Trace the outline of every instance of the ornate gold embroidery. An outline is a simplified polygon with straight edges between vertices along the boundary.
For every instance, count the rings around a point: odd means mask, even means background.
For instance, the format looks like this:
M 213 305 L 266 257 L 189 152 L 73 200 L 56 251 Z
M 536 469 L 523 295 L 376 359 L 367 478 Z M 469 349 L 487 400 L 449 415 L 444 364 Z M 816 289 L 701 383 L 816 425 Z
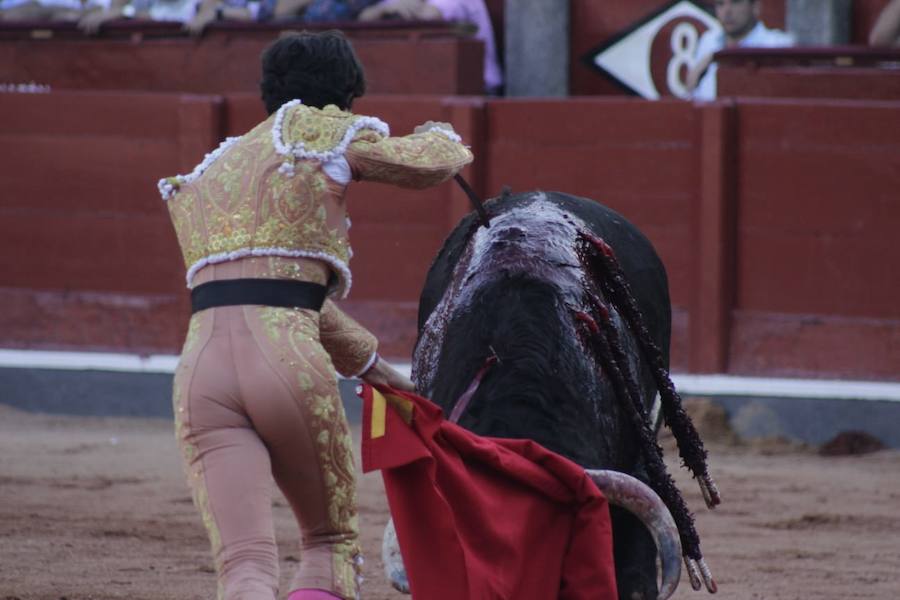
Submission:
M 286 118 L 283 126 L 285 143 L 302 142 L 304 149 L 309 152 L 325 153 L 339 146 L 349 128 L 361 117 L 348 112 L 342 111 L 335 105 L 328 105 L 322 109 L 300 105 L 293 109 Z
M 346 215 L 342 200 L 329 187 L 329 180 L 317 161 L 297 161 L 293 178 L 283 174 L 276 169 L 282 159 L 271 145 L 271 129 L 273 119 L 269 119 L 237 141 L 195 181 L 181 186 L 180 191 L 167 203 L 187 268 L 206 257 L 255 248 L 268 248 L 326 254 L 346 264 L 350 256 L 344 223 Z M 317 132 L 315 147 L 341 138 L 357 116 L 333 110 L 320 111 L 299 106 L 292 113 L 288 137 L 299 135 L 306 129 Z
M 261 259 L 250 259 L 265 262 L 259 263 L 259 268 L 253 270 L 253 277 L 257 277 L 302 280 L 326 285 L 328 278 L 328 272 L 318 265 L 305 261 L 300 261 L 278 257 L 266 257 Z
M 334 377 L 329 358 L 318 345 L 319 325 L 311 312 L 279 308 L 263 307 L 258 313 L 266 335 L 271 342 L 284 349 L 289 363 L 296 366 L 296 383 L 301 391 L 307 392 L 307 407 L 328 504 L 328 524 L 331 531 L 353 532 L 348 538 L 332 545 L 332 561 L 335 593 L 346 599 L 356 598 L 358 593 L 359 560 L 360 550 L 357 537 L 358 527 L 355 475 L 351 436 L 339 395 L 315 393 L 314 378 L 330 380 Z M 321 365 L 326 365 L 327 371 L 323 373 Z
M 274 115 L 231 145 L 193 181 L 184 183 L 167 203 L 187 268 L 213 256 L 219 261 L 235 258 L 252 249 L 276 249 L 281 252 L 302 252 L 331 258 L 341 280 L 350 277 L 346 267 L 352 253 L 347 238 L 343 187 L 330 179 L 318 160 L 293 160 L 294 176 L 285 175 L 279 169 L 285 158 L 276 152 L 272 139 Z M 444 181 L 473 158 L 464 146 L 432 131 L 400 138 L 384 138 L 371 129 L 359 129 L 345 154 L 356 177 L 411 187 L 424 187 Z M 322 110 L 298 105 L 285 113 L 282 136 L 285 143 L 303 142 L 306 151 L 327 152 L 339 148 L 345 136 L 363 118 L 330 106 Z M 346 287 L 348 281 L 341 281 L 340 289 Z
M 180 360 L 176 370 L 176 374 L 173 380 L 173 402 L 174 424 L 176 438 L 181 448 L 184 460 L 185 468 L 192 463 L 197 453 L 196 447 L 187 441 L 187 428 L 189 416 L 187 402 L 183 396 L 182 379 L 192 367 L 184 362 L 190 360 L 199 339 L 199 334 L 204 313 L 199 313 L 192 316 L 190 320 L 187 333 Z M 188 470 L 185 474 L 190 475 Z
M 443 182 L 472 160 L 472 154 L 466 147 L 438 133 L 428 132 L 402 137 L 386 138 L 374 143 L 367 141 L 354 141 L 347 153 L 347 159 L 360 179 L 389 183 L 409 188 L 424 188 Z
M 183 392 L 183 377 L 188 376 L 192 366 L 185 362 L 193 359 L 193 354 L 199 340 L 203 321 L 211 313 L 207 311 L 193 315 L 190 321 L 180 361 L 173 382 L 173 406 L 175 435 L 183 456 L 184 471 L 191 487 L 193 500 L 201 515 L 202 520 L 208 532 L 213 555 L 216 561 L 216 573 L 222 573 L 221 554 L 222 543 L 219 530 L 212 516 L 202 465 L 199 460 L 197 447 L 190 442 L 190 410 Z M 224 597 L 223 583 L 220 579 L 218 586 L 218 596 L 220 600 Z
M 351 438 L 342 404 L 338 397 L 314 395 L 311 408 L 313 427 L 319 432 L 316 440 L 329 502 L 329 525 L 336 531 L 358 531 L 358 522 Z M 357 593 L 359 569 L 357 558 L 361 552 L 356 538 L 335 543 L 332 549 L 333 557 L 333 570 L 336 592 L 344 598 L 355 598 Z
M 377 338 L 329 300 L 323 306 L 320 318 L 320 337 L 322 345 L 331 357 L 336 369 L 340 374 L 349 377 L 358 375 L 377 349 Z

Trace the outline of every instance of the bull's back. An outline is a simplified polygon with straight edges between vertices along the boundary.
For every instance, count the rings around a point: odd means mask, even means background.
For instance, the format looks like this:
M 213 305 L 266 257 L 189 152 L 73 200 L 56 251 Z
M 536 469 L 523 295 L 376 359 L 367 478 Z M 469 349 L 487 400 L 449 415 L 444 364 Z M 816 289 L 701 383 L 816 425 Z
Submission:
M 622 215 L 596 201 L 559 192 L 541 192 L 541 199 L 555 204 L 564 212 L 573 215 L 585 223 L 593 235 L 600 237 L 612 247 L 621 266 L 654 341 L 661 348 L 667 364 L 671 329 L 671 313 L 666 272 L 662 262 L 648 238 Z M 418 328 L 420 333 L 428 318 L 441 300 L 452 278 L 456 266 L 479 225 L 475 212 L 462 219 L 447 238 L 429 270 L 420 298 L 418 317 Z M 488 201 L 485 206 L 492 217 L 535 201 L 536 192 L 504 196 Z

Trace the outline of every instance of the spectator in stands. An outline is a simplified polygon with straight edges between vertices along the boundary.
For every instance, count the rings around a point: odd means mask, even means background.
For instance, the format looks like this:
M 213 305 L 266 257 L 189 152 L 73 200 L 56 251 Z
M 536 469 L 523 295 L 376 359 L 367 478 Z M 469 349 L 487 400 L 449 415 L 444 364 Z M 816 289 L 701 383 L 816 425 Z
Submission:
M 265 0 L 261 2 L 236 0 L 201 0 L 196 17 L 187 23 L 186 27 L 191 33 L 198 34 L 210 23 L 217 20 L 262 21 L 272 19 L 280 21 L 299 20 L 318 23 L 350 21 L 356 20 L 361 10 L 378 0 Z
M 199 33 L 211 22 L 217 20 L 256 20 L 261 21 L 271 19 L 282 21 L 299 20 L 316 23 L 354 21 L 362 10 L 378 0 L 264 0 L 261 10 L 253 10 L 254 1 L 246 2 L 247 8 L 236 6 L 241 0 L 201 0 L 197 15 L 186 27 L 193 33 Z
M 395 18 L 415 20 L 433 20 L 437 19 L 472 23 L 476 28 L 476 37 L 483 41 L 485 50 L 484 63 L 484 81 L 486 93 L 493 95 L 501 93 L 503 81 L 498 59 L 493 29 L 488 11 L 483 0 L 383 0 L 361 12 L 359 20 L 368 21 Z
M 363 10 L 377 2 L 377 0 L 313 0 L 303 14 L 303 20 L 307 22 L 327 22 L 356 20 Z
M 103 9 L 102 5 L 95 0 L 91 0 L 84 5 L 80 0 L 0 0 L 0 21 L 74 21 L 80 18 L 85 8 L 92 9 Z M 107 0 L 102 4 L 109 4 Z
M 200 0 L 194 17 L 185 23 L 185 29 L 195 35 L 201 34 L 209 24 L 215 21 L 252 21 L 256 22 L 265 21 L 280 16 L 279 5 L 284 9 L 284 2 L 279 0 Z M 309 4 L 309 0 L 299 0 L 305 4 Z
M 159 21 L 173 21 L 187 24 L 197 16 L 197 10 L 198 0 L 110 0 L 104 8 L 85 12 L 79 21 L 79 27 L 87 33 L 92 34 L 97 32 L 104 23 L 117 19 L 128 18 L 138 18 Z
M 185 30 L 193 34 L 200 34 L 210 22 L 223 20 L 236 21 L 267 21 L 277 14 L 276 0 L 112 0 L 107 9 L 90 11 L 80 19 L 79 26 L 87 33 L 96 33 L 104 23 L 121 18 L 137 18 L 160 21 L 183 22 Z M 311 0 L 299 0 L 307 4 Z
M 717 65 L 713 60 L 714 54 L 724 48 L 745 47 L 783 47 L 792 46 L 795 42 L 793 36 L 780 30 L 767 28 L 759 18 L 761 0 L 715 0 L 714 5 L 716 17 L 722 26 L 722 30 L 708 30 L 700 38 L 694 58 L 695 62 L 687 77 L 687 86 L 695 100 L 709 101 L 715 99 L 717 94 Z
M 300 20 L 319 23 L 349 21 L 355 21 L 361 10 L 378 0 L 201 0 L 197 8 L 196 15 L 184 25 L 191 34 L 200 34 L 211 22 L 224 20 L 233 21 L 266 21 L 272 19 L 282 21 Z
M 900 0 L 891 0 L 887 6 L 883 9 L 871 31 L 869 37 L 869 44 L 873 46 L 889 46 L 900 45 Z

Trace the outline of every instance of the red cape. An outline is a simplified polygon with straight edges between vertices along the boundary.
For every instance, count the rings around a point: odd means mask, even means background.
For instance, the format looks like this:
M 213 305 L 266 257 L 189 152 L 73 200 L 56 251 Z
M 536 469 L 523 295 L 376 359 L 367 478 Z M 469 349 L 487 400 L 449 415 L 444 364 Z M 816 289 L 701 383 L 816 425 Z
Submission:
M 408 393 L 365 385 L 361 394 L 364 402 L 362 448 L 363 471 L 382 470 L 386 490 L 414 600 L 615 600 L 617 596 L 608 505 L 606 499 L 579 466 L 529 440 L 513 440 L 481 437 L 445 420 L 440 408 L 424 398 Z

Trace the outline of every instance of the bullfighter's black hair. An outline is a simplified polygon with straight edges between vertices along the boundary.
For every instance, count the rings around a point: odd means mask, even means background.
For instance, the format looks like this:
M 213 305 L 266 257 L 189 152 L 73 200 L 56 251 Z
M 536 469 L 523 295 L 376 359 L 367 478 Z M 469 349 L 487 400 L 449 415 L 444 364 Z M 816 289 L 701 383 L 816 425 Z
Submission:
M 260 83 L 261 97 L 269 115 L 289 100 L 300 99 L 304 105 L 319 108 L 332 104 L 343 110 L 349 110 L 354 99 L 365 94 L 366 88 L 364 70 L 350 43 L 340 31 L 305 32 L 286 34 L 271 44 L 262 54 L 262 75 Z
M 684 555 L 694 560 L 701 560 L 700 540 L 691 515 L 680 492 L 664 466 L 663 453 L 642 403 L 635 375 L 631 372 L 616 329 L 610 317 L 609 308 L 597 294 L 591 291 L 592 284 L 599 286 L 599 291 L 624 318 L 637 340 L 646 361 L 650 364 L 662 402 L 663 414 L 677 441 L 682 459 L 695 476 L 711 485 L 706 464 L 706 451 L 672 384 L 658 347 L 652 342 L 623 273 L 612 250 L 601 240 L 586 235 L 581 244 L 580 252 L 593 281 L 586 282 L 586 299 L 590 315 L 582 314 L 582 321 L 587 329 L 584 333 L 602 366 L 606 371 L 637 434 L 652 488 L 658 493 L 670 510 L 679 530 Z

